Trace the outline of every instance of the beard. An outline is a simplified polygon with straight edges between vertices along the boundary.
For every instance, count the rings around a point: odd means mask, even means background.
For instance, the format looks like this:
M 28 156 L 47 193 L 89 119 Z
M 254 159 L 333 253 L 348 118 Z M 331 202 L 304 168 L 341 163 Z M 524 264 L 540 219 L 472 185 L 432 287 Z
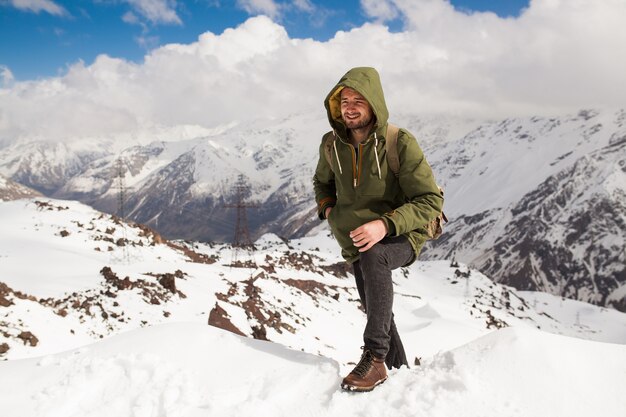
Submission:
M 361 129 L 368 127 L 373 123 L 373 119 L 374 119 L 373 115 L 369 115 L 369 118 L 368 116 L 364 116 L 355 120 L 344 119 L 344 122 L 347 128 L 356 130 Z

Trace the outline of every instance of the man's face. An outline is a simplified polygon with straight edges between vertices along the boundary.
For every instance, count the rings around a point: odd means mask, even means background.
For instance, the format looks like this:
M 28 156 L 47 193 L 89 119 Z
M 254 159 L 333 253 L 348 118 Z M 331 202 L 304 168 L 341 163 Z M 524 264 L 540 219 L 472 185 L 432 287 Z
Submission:
M 341 94 L 341 114 L 345 124 L 348 129 L 357 129 L 365 127 L 371 124 L 374 117 L 373 112 L 368 102 L 363 96 L 353 89 L 347 87 L 342 89 Z

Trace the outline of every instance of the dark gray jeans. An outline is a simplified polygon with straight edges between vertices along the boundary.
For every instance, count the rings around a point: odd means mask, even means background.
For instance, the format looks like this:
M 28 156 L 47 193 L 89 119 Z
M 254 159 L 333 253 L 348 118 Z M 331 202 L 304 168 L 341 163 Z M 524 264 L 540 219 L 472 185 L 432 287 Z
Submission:
M 392 270 L 411 263 L 415 256 L 412 246 L 405 236 L 386 237 L 367 251 L 360 254 L 360 259 L 353 264 L 354 273 L 359 294 L 367 315 L 367 322 L 363 336 L 365 349 L 370 349 L 377 357 L 385 358 L 388 367 L 406 365 L 406 356 L 393 319 L 393 293 Z

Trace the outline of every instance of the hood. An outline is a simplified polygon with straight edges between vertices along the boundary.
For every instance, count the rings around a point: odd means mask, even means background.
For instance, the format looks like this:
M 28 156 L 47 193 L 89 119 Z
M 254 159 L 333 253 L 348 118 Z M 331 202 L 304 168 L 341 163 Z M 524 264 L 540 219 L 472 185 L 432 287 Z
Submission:
M 340 104 L 340 92 L 345 86 L 353 89 L 360 93 L 369 103 L 376 117 L 376 122 L 375 129 L 381 131 L 386 126 L 389 115 L 385 101 L 383 91 L 378 72 L 374 68 L 368 67 L 358 67 L 350 70 L 344 75 L 328 94 L 324 102 L 329 122 L 332 128 L 343 138 L 347 138 L 347 133 L 345 125 L 341 117 Z

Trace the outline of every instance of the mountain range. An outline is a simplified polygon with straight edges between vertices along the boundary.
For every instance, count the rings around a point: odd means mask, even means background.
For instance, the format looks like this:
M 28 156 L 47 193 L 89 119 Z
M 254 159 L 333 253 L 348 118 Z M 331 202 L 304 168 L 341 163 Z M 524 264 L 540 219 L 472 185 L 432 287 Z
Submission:
M 450 220 L 442 237 L 426 246 L 422 259 L 456 259 L 482 271 L 494 280 L 525 290 L 540 290 L 626 311 L 626 110 L 611 111 L 583 110 L 577 114 L 554 117 L 528 117 L 493 121 L 473 120 L 451 117 L 419 117 L 408 114 L 398 116 L 395 122 L 415 134 L 446 194 L 445 211 Z M 311 179 L 318 159 L 320 139 L 327 125 L 322 114 L 310 112 L 273 120 L 263 120 L 226 126 L 203 136 L 180 139 L 179 131 L 160 133 L 158 142 L 148 136 L 130 143 L 112 139 L 69 140 L 63 143 L 18 140 L 0 150 L 0 174 L 51 197 L 81 201 L 95 208 L 152 226 L 167 238 L 220 242 L 233 241 L 240 195 L 246 203 L 250 235 L 255 238 L 269 232 L 285 238 L 296 238 L 324 230 L 315 213 Z M 236 186 L 241 175 L 248 187 Z

